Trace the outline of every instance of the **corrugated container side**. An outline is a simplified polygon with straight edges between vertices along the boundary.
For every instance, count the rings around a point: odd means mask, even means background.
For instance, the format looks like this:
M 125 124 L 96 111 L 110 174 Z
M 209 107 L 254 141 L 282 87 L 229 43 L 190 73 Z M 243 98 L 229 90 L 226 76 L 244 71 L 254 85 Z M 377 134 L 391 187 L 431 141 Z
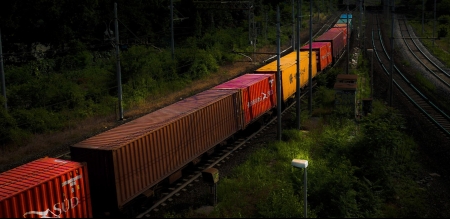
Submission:
M 292 52 L 280 58 L 280 71 L 282 88 L 282 92 L 281 96 L 283 102 L 290 98 L 297 91 L 293 88 L 296 84 L 296 52 Z M 259 73 L 261 74 L 268 73 L 272 73 L 277 75 L 277 59 L 268 64 L 256 70 L 255 73 Z
M 340 24 L 347 24 L 347 19 L 341 19 L 343 18 L 340 19 L 335 23 Z M 349 30 L 350 29 L 352 29 L 352 19 L 348 19 Z
M 91 178 L 92 198 L 94 213 L 113 212 L 120 211 L 130 201 L 147 190 L 160 183 L 169 176 L 216 145 L 230 137 L 240 129 L 241 118 L 236 110 L 240 108 L 239 93 L 235 90 L 207 90 L 139 118 L 90 138 L 71 146 L 71 155 L 73 160 L 82 160 L 88 163 Z
M 0 174 L 0 216 L 3 218 L 38 218 L 47 217 L 70 218 L 92 218 L 92 212 L 89 183 L 89 179 L 86 165 L 82 163 L 52 158 L 42 158 L 7 171 Z
M 331 43 L 329 42 L 312 42 L 311 46 L 312 51 L 316 51 L 317 71 L 321 71 L 331 64 L 332 60 L 331 51 Z M 306 45 L 300 48 L 300 51 L 309 51 L 309 44 L 306 44 Z
M 335 27 L 346 28 L 349 34 L 347 35 L 351 36 L 351 32 L 352 34 L 351 29 L 352 28 L 347 28 L 347 24 L 345 23 L 337 23 L 332 26 Z
M 280 69 L 282 90 L 282 94 L 281 96 L 284 103 L 290 98 L 296 93 L 296 89 L 297 59 L 297 53 L 298 52 L 294 51 L 280 58 Z M 299 55 L 300 55 L 300 84 L 301 88 L 307 85 L 308 81 L 309 73 L 308 69 L 309 65 L 309 51 L 301 51 Z M 277 74 L 277 62 L 276 60 L 256 70 L 255 73 L 272 73 Z M 313 68 L 312 70 L 313 78 L 317 72 L 317 63 L 313 61 L 312 64 Z M 311 56 L 315 58 L 316 54 L 314 50 Z
M 308 85 L 309 81 L 309 51 L 301 51 L 300 54 L 300 87 L 303 88 Z M 312 68 L 312 72 L 311 70 L 312 78 L 314 78 L 317 73 L 317 62 L 313 61 L 311 62 Z M 316 57 L 316 52 L 314 51 L 312 51 L 312 57 Z M 293 90 L 295 88 L 296 90 L 296 85 L 292 86 Z M 283 84 L 288 83 L 284 81 Z
M 342 53 L 344 49 L 345 48 L 342 34 L 344 33 L 340 32 L 327 31 L 320 36 L 315 39 L 314 41 L 317 42 L 331 42 L 333 61 L 334 64 Z
M 343 35 L 343 42 L 345 47 L 347 44 L 347 28 L 345 27 L 346 28 L 340 27 L 333 27 L 329 29 L 330 32 L 334 31 L 337 32 L 341 32 L 343 33 L 342 37 Z
M 271 74 L 246 74 L 216 86 L 211 89 L 235 89 L 240 91 L 242 99 L 241 104 L 242 109 L 241 109 L 244 124 L 241 126 L 244 128 L 252 122 L 259 118 L 260 116 L 269 111 L 276 106 L 276 87 L 275 74 L 269 73 Z

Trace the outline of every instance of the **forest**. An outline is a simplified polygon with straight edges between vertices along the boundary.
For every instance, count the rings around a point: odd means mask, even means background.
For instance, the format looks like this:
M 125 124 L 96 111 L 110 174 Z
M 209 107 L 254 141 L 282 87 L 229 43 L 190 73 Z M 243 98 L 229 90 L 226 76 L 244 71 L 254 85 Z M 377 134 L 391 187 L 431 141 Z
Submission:
M 11 150 L 28 142 L 33 134 L 48 133 L 64 129 L 84 118 L 117 113 L 119 107 L 118 103 L 119 83 L 122 89 L 124 110 L 142 102 L 148 97 L 165 95 L 189 85 L 192 81 L 201 79 L 210 74 L 216 74 L 219 66 L 236 61 L 243 56 L 234 51 L 250 52 L 265 45 L 276 45 L 277 35 L 276 7 L 280 6 L 280 37 L 282 43 L 290 43 L 293 23 L 293 0 L 275 1 L 266 0 L 244 1 L 226 1 L 225 7 L 222 1 L 168 0 L 78 0 L 17 0 L 19 1 L 0 1 L 0 31 L 6 95 L 0 95 L 0 144 L 4 149 Z M 333 13 L 346 4 L 345 0 L 323 0 L 312 2 L 313 13 Z M 437 4 L 436 16 L 438 21 L 438 30 L 442 29 L 446 31 L 449 23 L 450 0 L 439 0 Z M 422 1 L 414 1 L 396 1 L 398 5 L 414 11 L 422 12 Z M 425 1 L 427 23 L 432 21 L 434 1 Z M 310 1 L 302 1 L 302 13 L 309 13 Z M 301 29 L 309 28 L 306 19 L 301 24 Z M 117 45 L 115 27 L 117 22 L 119 40 Z M 116 59 L 116 45 L 119 49 L 120 59 Z M 121 76 L 118 81 L 118 60 L 119 60 Z M 114 8 L 115 2 L 117 7 L 117 21 L 115 17 Z

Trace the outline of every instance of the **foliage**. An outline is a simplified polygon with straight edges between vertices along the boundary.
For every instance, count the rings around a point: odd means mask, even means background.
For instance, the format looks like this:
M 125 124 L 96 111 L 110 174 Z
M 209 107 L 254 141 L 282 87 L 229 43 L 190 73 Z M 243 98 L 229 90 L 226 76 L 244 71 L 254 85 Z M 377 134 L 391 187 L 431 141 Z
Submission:
M 114 35 L 103 37 L 104 28 L 114 31 L 112 24 L 114 2 L 108 1 L 77 2 L 40 0 L 24 4 L 24 2 L 0 2 L 0 24 L 6 51 L 17 50 L 25 53 L 9 54 L 5 57 L 5 71 L 7 86 L 9 112 L 4 115 L 5 125 L 12 132 L 2 131 L 1 136 L 1 143 L 14 143 L 11 132 L 20 133 L 45 133 L 64 128 L 75 120 L 98 115 L 108 115 L 118 111 L 118 72 L 115 52 L 109 41 Z M 176 30 L 179 35 L 175 37 L 176 47 L 173 55 L 168 48 L 169 44 L 168 11 L 167 2 L 157 0 L 145 1 L 118 2 L 118 11 L 120 36 L 121 42 L 120 63 L 123 106 L 126 110 L 136 105 L 147 103 L 148 99 L 181 89 L 194 81 L 216 73 L 220 65 L 236 61 L 240 56 L 232 51 L 253 51 L 253 46 L 248 43 L 248 15 L 242 12 L 233 13 L 224 10 L 214 15 L 214 23 L 210 23 L 211 15 L 195 8 L 193 4 L 185 1 L 175 3 L 175 16 L 196 17 L 178 22 L 174 25 L 186 26 L 192 24 L 195 28 L 192 32 Z M 150 42 L 143 45 L 128 44 L 128 38 L 147 35 L 146 41 L 141 38 L 135 40 Z M 47 46 L 50 50 L 41 54 L 34 52 L 37 45 Z M 28 13 L 30 20 L 17 18 L 21 13 Z M 23 34 L 25 30 L 34 32 L 33 38 Z M 44 8 L 48 8 L 45 13 L 38 13 Z M 47 38 L 43 37 L 43 33 L 52 35 Z M 275 16 L 272 9 L 268 14 Z M 287 39 L 286 34 L 282 34 L 282 38 Z M 11 17 L 11 12 L 18 16 Z M 11 41 L 20 42 L 12 45 Z M 259 46 L 264 46 L 260 41 Z
M 415 151 L 417 146 L 412 139 L 402 134 L 404 119 L 394 110 L 375 101 L 373 113 L 362 119 L 359 132 L 353 120 L 341 118 L 336 114 L 325 116 L 320 124 L 323 126 L 321 132 L 300 132 L 296 130 L 283 130 L 283 141 L 273 142 L 255 152 L 242 164 L 235 168 L 230 176 L 222 178 L 218 186 L 219 203 L 212 217 L 260 217 L 264 218 L 283 217 L 302 217 L 303 208 L 303 170 L 293 168 L 290 164 L 293 158 L 308 160 L 307 177 L 308 187 L 308 217 L 350 217 L 354 218 L 391 217 L 417 217 L 424 209 L 424 193 L 414 181 L 408 180 L 408 175 L 414 174 L 419 167 L 415 163 Z
M 343 71 L 342 69 L 338 68 L 333 68 L 328 70 L 327 71 L 327 72 L 323 74 L 319 74 L 316 78 L 316 79 L 318 86 L 325 86 L 328 88 L 333 88 L 336 80 L 337 75 L 342 73 Z

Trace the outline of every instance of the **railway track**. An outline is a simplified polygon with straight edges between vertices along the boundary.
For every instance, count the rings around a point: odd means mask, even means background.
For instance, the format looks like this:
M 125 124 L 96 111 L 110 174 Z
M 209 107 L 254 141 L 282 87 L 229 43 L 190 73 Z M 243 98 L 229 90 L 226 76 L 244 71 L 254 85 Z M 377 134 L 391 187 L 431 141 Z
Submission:
M 183 192 L 188 190 L 195 183 L 201 181 L 202 171 L 209 168 L 218 168 L 235 154 L 240 150 L 249 145 L 252 140 L 263 134 L 275 124 L 277 120 L 277 116 L 273 116 L 270 120 L 259 128 L 258 130 L 244 136 L 240 136 L 240 138 L 224 146 L 219 146 L 205 159 L 200 160 L 195 166 L 190 166 L 183 169 L 183 173 L 180 179 L 169 185 L 160 185 L 158 190 L 155 190 L 148 194 L 143 194 L 143 196 L 149 195 L 146 197 L 138 197 L 139 201 L 132 201 L 131 205 L 133 210 L 132 215 L 137 215 L 137 218 L 146 218 L 151 217 L 153 211 L 158 211 L 158 209 L 165 206 Z M 314 36 L 316 36 L 322 33 L 331 26 L 335 19 L 330 18 L 326 23 Z M 70 152 L 63 152 L 53 157 L 70 160 Z M 291 110 L 295 105 L 295 101 L 293 101 L 282 111 L 282 116 Z M 300 95 L 303 97 L 308 94 L 309 87 Z M 285 51 L 294 49 L 291 47 L 285 50 Z M 312 87 L 316 86 L 315 82 Z M 303 43 L 305 44 L 310 41 Z
M 429 122 L 433 124 L 433 126 L 437 128 L 440 133 L 448 139 L 450 139 L 450 117 L 441 109 L 437 106 L 408 80 L 404 73 L 399 70 L 395 64 L 391 65 L 390 49 L 386 47 L 382 37 L 382 30 L 378 14 L 373 15 L 371 21 L 376 27 L 372 32 L 371 39 L 375 54 L 381 67 L 384 71 L 385 75 L 389 78 L 391 77 L 390 73 L 393 73 L 392 77 L 393 89 L 395 89 L 399 92 L 413 104 Z
M 269 121 L 263 124 L 259 129 L 244 136 L 240 136 L 240 138 L 229 144 L 221 147 L 218 147 L 216 152 L 207 157 L 209 158 L 202 161 L 192 169 L 191 169 L 180 179 L 172 185 L 161 192 L 162 196 L 150 205 L 140 207 L 144 210 L 138 214 L 136 218 L 152 218 L 152 212 L 158 212 L 160 207 L 164 207 L 181 193 L 187 191 L 187 189 L 195 183 L 201 181 L 202 171 L 209 168 L 215 168 L 220 169 L 220 166 L 229 159 L 231 159 L 235 153 L 237 153 L 242 149 L 252 144 L 251 142 L 260 136 L 267 134 L 268 131 L 273 128 L 277 121 L 277 116 L 272 116 Z M 294 101 L 282 111 L 281 116 L 285 115 L 295 108 L 296 102 Z M 304 98 L 308 93 L 308 89 L 307 87 L 300 97 Z M 313 83 L 313 89 L 318 84 Z
M 442 86 L 444 86 L 448 89 L 450 89 L 450 74 L 434 62 L 433 62 L 431 58 L 427 56 L 416 41 L 418 40 L 412 32 L 414 32 L 408 24 L 405 16 L 401 15 L 398 20 L 399 27 L 400 29 L 401 37 L 406 46 L 407 46 L 408 50 L 416 59 L 430 74 L 432 76 L 442 83 Z

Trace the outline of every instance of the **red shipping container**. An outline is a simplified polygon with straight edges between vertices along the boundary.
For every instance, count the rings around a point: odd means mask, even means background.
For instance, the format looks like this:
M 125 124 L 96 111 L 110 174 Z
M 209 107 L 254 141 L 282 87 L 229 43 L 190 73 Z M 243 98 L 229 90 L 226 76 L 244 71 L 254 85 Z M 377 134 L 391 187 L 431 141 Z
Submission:
M 331 43 L 332 42 L 312 42 L 311 46 L 312 51 L 316 51 L 317 71 L 321 71 L 327 67 L 332 64 Z M 300 48 L 300 51 L 309 51 L 309 44 L 306 44 L 306 45 Z
M 240 130 L 241 118 L 236 110 L 240 108 L 240 101 L 239 92 L 235 90 L 217 90 L 209 89 L 116 127 L 70 146 L 72 160 L 87 162 L 89 168 L 92 203 L 94 217 L 103 216 L 107 213 L 114 215 L 121 213 L 127 213 L 127 203 L 161 183 L 165 183 L 165 179 L 175 174 L 182 168 L 215 146 L 224 141 Z
M 82 163 L 52 158 L 42 158 L 7 171 L 0 174 L 0 217 L 5 218 L 41 218 L 45 217 L 64 218 L 92 218 L 92 213 L 88 173 L 86 164 Z
M 342 32 L 343 32 L 344 47 L 346 44 L 347 46 L 347 27 L 333 27 L 329 29 L 329 31 Z
M 246 74 L 236 78 L 219 85 L 212 89 L 234 89 L 239 90 L 241 99 L 241 113 L 243 118 L 244 118 L 242 126 L 244 128 L 252 122 L 259 118 L 260 116 L 269 111 L 276 106 L 276 91 L 275 74 Z
M 327 31 L 318 37 L 313 41 L 318 42 L 331 42 L 332 52 L 333 63 L 335 63 L 342 53 L 343 53 L 345 46 L 343 38 L 343 33 L 341 32 Z
M 337 23 L 332 27 L 339 27 L 344 28 L 345 27 L 346 28 L 348 29 L 347 30 L 349 34 L 347 35 L 351 36 L 351 32 L 352 34 L 351 29 L 352 28 L 347 28 L 347 23 L 346 25 L 346 23 Z

